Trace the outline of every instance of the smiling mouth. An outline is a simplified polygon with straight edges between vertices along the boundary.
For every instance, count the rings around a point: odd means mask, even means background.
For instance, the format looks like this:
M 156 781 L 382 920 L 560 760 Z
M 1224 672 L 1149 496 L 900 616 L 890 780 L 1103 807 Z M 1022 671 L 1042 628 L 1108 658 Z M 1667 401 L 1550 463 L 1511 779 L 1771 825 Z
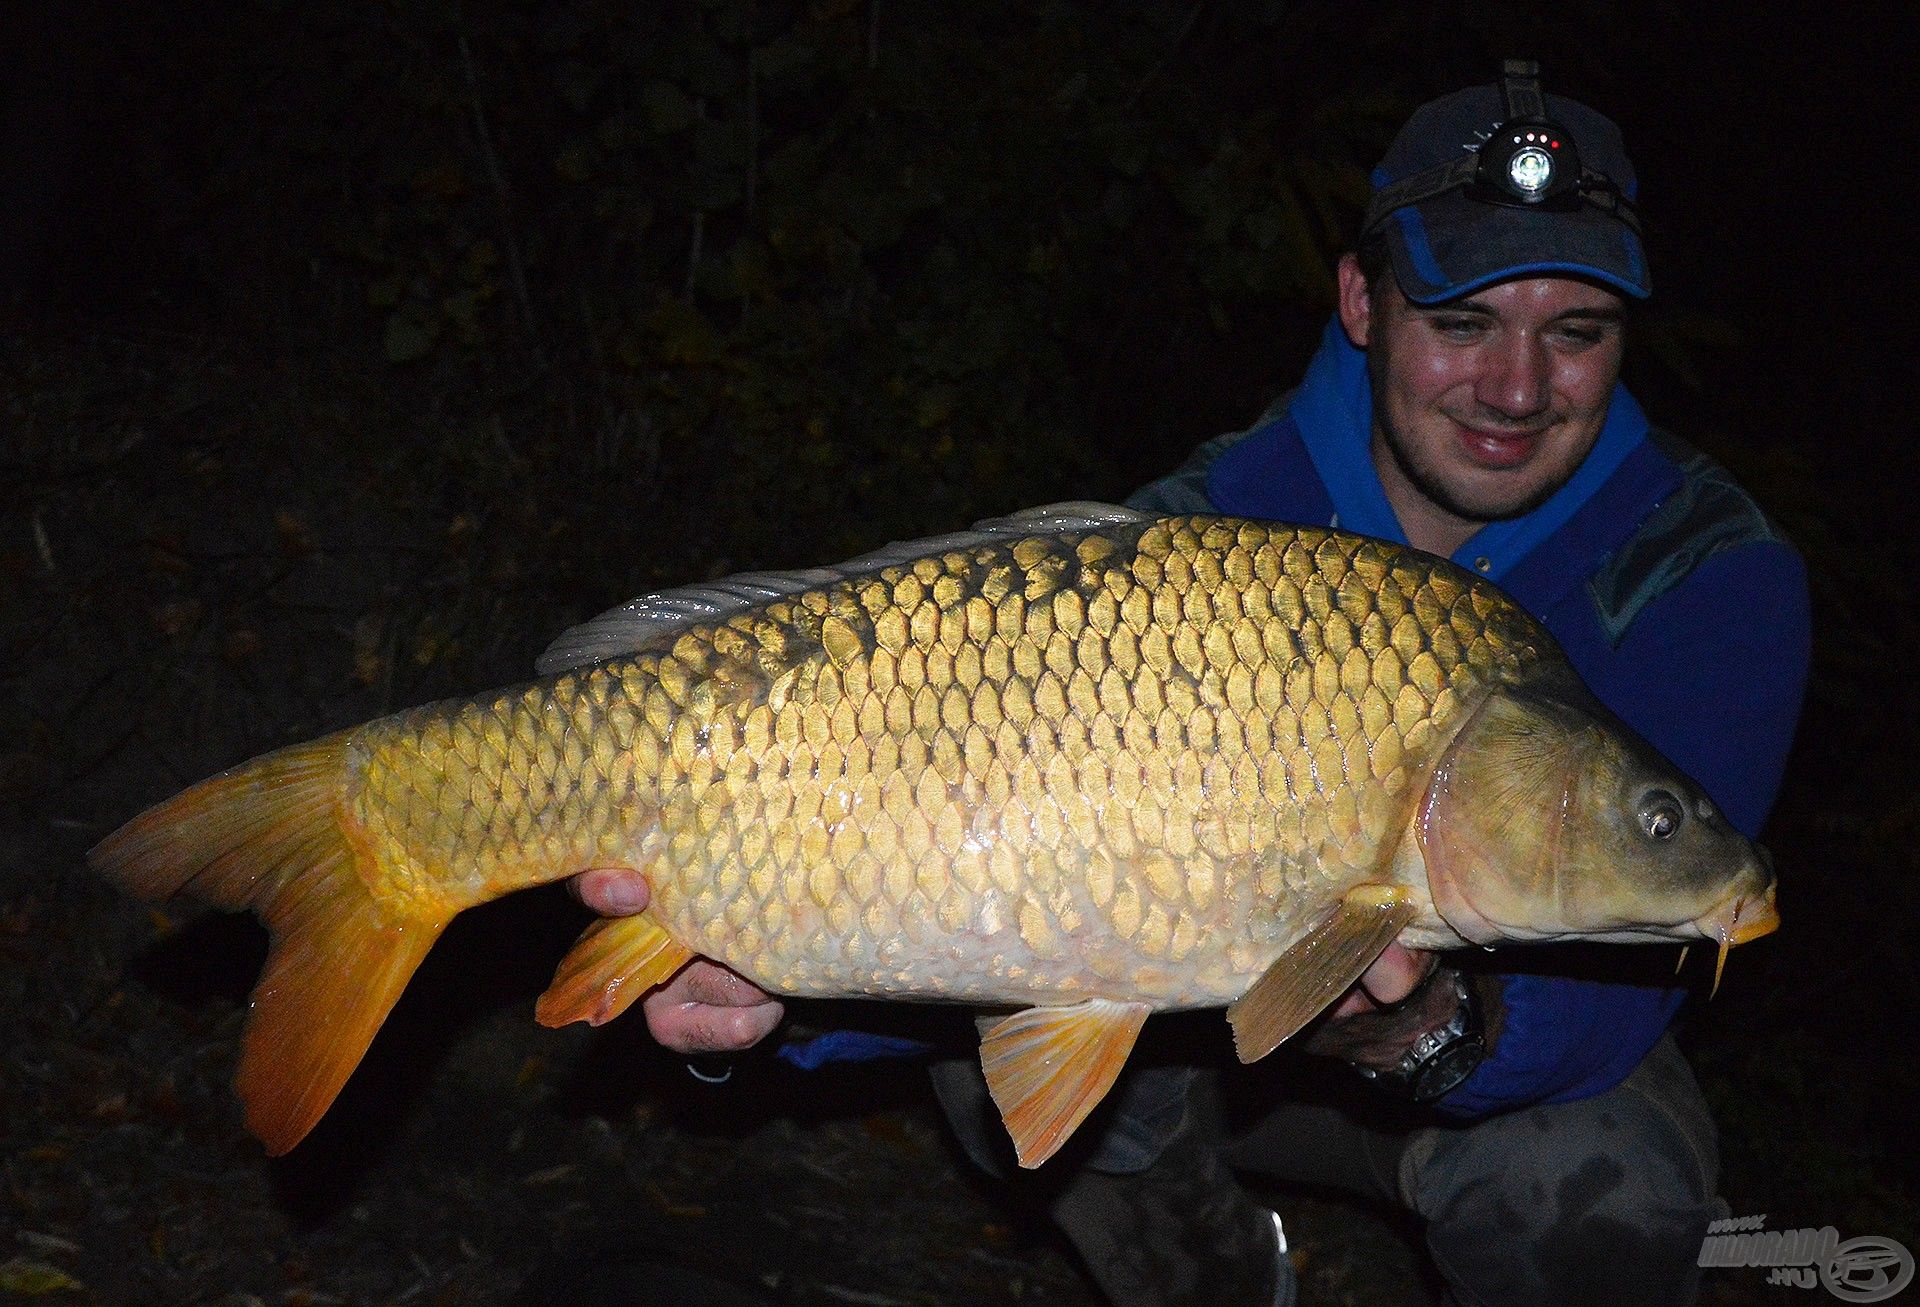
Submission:
M 1523 463 L 1531 456 L 1544 434 L 1544 430 L 1508 431 L 1482 428 L 1455 418 L 1454 422 L 1462 445 L 1470 458 L 1484 467 L 1505 468 Z
M 1526 432 L 1505 432 L 1453 418 L 1453 423 L 1468 457 L 1477 463 L 1494 468 L 1507 468 L 1526 462 L 1546 434 L 1543 429 Z

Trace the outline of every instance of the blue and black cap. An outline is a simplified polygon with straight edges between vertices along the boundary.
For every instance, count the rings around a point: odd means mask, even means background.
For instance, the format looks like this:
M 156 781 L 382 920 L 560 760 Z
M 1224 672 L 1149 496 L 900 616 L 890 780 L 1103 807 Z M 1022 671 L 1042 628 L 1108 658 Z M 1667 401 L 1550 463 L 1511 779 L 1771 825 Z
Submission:
M 1401 289 L 1407 298 L 1422 305 L 1452 299 L 1515 276 L 1562 274 L 1588 277 L 1637 299 L 1652 293 L 1635 202 L 1637 182 L 1616 124 L 1583 104 L 1540 92 L 1538 65 L 1509 59 L 1499 85 L 1471 88 L 1429 103 L 1415 111 L 1373 173 L 1374 190 L 1362 230 L 1362 241 L 1376 232 L 1384 236 Z

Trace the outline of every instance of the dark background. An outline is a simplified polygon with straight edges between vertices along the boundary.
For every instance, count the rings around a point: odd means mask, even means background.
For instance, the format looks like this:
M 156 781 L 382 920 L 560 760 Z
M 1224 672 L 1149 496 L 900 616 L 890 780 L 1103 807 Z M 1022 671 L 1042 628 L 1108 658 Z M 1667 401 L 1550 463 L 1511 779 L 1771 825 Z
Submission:
M 552 894 L 481 911 L 448 935 L 329 1122 L 289 1161 L 268 1165 L 241 1135 L 225 1080 L 261 937 L 244 923 L 122 903 L 80 868 L 84 847 L 148 801 L 255 752 L 416 702 L 518 679 L 559 628 L 641 590 L 749 567 L 808 565 L 1052 498 L 1118 497 L 1293 384 L 1331 305 L 1330 263 L 1352 237 L 1371 164 L 1411 107 L 1532 53 L 1548 85 L 1617 118 L 1641 173 L 1657 297 L 1636 319 L 1627 379 L 1656 417 L 1732 465 L 1804 549 L 1816 586 L 1816 680 L 1770 843 L 1782 867 L 1784 931 L 1735 957 L 1720 998 L 1690 1008 L 1685 1038 L 1721 1120 L 1732 1210 L 1915 1243 L 1913 1177 L 1894 1163 L 1920 1084 L 1915 1054 L 1915 577 L 1911 20 L 1900 6 L 1330 3 L 941 6 L 914 0 L 171 5 L 94 2 L 0 13 L 0 954 L 6 1004 L 0 1038 L 0 1290 L 90 1294 L 98 1301 L 517 1301 L 596 1247 L 646 1248 L 795 1302 L 1085 1301 L 1073 1268 L 1039 1224 L 994 1205 L 951 1158 L 910 1070 L 796 1076 L 763 1067 L 729 1095 L 703 1097 L 635 1031 L 541 1033 L 525 1010 L 580 919 Z M 1310 1301 L 1423 1302 L 1405 1232 L 1339 1207 L 1280 1198 L 1303 1230 Z M 1712 1301 L 1760 1301 L 1760 1273 L 1714 1272 Z

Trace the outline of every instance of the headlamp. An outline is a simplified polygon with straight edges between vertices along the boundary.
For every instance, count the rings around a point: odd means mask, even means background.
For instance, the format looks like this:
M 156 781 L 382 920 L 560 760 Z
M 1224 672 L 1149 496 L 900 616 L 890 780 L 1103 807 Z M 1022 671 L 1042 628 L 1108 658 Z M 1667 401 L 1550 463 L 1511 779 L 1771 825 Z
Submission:
M 1536 199 L 1545 194 L 1555 177 L 1555 163 L 1542 146 L 1527 145 L 1510 159 L 1506 171 L 1507 181 L 1526 199 Z
M 1418 172 L 1375 193 L 1368 208 L 1361 236 L 1374 232 L 1395 211 L 1462 188 L 1473 201 L 1514 207 L 1570 211 L 1588 204 L 1611 214 L 1638 234 L 1640 227 L 1633 201 L 1607 176 L 1584 168 L 1572 134 L 1548 117 L 1537 62 L 1507 59 L 1500 84 L 1506 116 L 1476 149 L 1446 164 Z

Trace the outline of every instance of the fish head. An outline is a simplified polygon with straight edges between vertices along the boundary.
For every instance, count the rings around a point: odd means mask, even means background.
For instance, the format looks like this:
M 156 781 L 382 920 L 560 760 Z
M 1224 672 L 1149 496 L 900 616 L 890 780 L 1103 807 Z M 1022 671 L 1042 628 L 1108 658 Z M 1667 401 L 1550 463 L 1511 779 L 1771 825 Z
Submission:
M 1576 939 L 1625 942 L 1713 938 L 1726 947 L 1768 934 L 1778 926 L 1772 865 L 1764 852 L 1734 828 L 1700 787 L 1608 711 L 1568 672 L 1493 690 L 1477 708 L 1440 757 L 1418 810 L 1415 827 L 1435 908 L 1455 933 L 1478 944 Z

